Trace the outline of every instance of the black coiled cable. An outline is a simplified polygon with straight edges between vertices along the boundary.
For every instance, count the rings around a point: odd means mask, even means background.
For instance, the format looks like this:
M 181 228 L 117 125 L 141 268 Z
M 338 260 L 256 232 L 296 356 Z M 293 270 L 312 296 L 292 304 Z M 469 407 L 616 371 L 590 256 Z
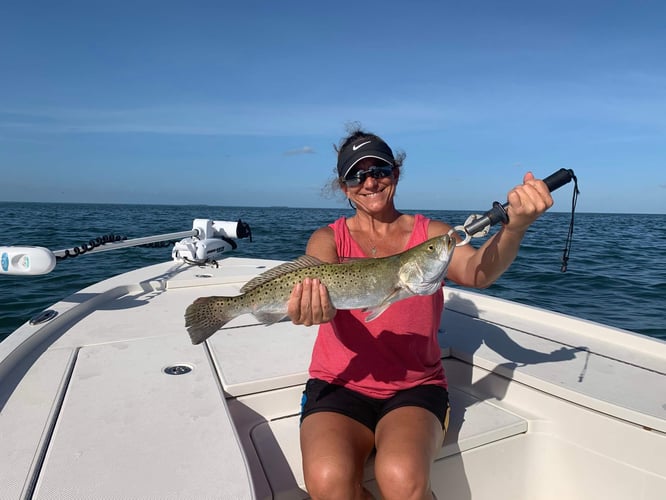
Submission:
M 98 237 L 80 245 L 64 251 L 64 255 L 56 255 L 56 260 L 62 260 L 79 256 L 103 245 L 110 243 L 127 240 L 127 236 L 121 235 L 108 234 L 103 236 Z M 169 241 L 163 241 L 143 244 L 138 246 L 146 248 L 163 248 L 173 245 L 176 240 Z
M 61 255 L 56 256 L 56 260 L 63 260 L 69 257 L 75 257 L 83 254 L 105 244 L 128 239 L 126 236 L 110 234 L 98 237 L 80 245 L 70 249 L 66 249 L 64 255 L 60 256 Z

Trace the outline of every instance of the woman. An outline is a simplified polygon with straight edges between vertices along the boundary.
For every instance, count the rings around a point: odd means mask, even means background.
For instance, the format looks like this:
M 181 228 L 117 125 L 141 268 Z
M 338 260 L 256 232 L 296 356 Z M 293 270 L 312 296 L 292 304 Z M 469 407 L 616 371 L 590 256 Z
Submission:
M 309 380 L 304 391 L 300 435 L 306 486 L 312 498 L 361 499 L 371 496 L 362 486 L 363 467 L 368 457 L 375 449 L 375 477 L 383 497 L 387 499 L 432 498 L 429 474 L 432 461 L 443 440 L 448 414 L 448 391 L 436 338 L 443 306 L 442 294 L 412 297 L 394 304 L 377 319 L 366 323 L 362 311 L 337 311 L 331 306 L 326 288 L 318 280 L 308 279 L 294 288 L 289 304 L 289 315 L 295 324 L 320 325 L 312 356 Z M 332 263 L 355 257 L 382 257 L 399 253 L 428 239 L 448 232 L 452 227 L 445 223 L 399 212 L 393 204 L 404 154 L 394 156 L 390 147 L 376 135 L 357 130 L 342 140 L 338 149 L 338 185 L 356 211 L 354 217 L 340 219 L 315 231 L 307 244 L 307 254 Z M 448 269 L 447 278 L 461 285 L 482 288 L 489 286 L 507 269 L 516 256 L 528 226 L 553 204 L 546 184 L 527 173 L 522 184 L 509 192 L 509 222 L 478 249 L 468 245 L 457 247 Z

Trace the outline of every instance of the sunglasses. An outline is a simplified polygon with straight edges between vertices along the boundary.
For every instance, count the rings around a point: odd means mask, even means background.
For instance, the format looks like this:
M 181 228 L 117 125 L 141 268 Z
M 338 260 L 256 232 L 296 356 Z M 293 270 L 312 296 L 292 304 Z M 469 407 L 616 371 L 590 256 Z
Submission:
M 364 183 L 367 177 L 370 177 L 376 179 L 380 179 L 392 176 L 394 167 L 389 165 L 384 166 L 375 166 L 371 167 L 367 170 L 361 170 L 356 172 L 351 176 L 342 180 L 348 187 L 355 187 Z

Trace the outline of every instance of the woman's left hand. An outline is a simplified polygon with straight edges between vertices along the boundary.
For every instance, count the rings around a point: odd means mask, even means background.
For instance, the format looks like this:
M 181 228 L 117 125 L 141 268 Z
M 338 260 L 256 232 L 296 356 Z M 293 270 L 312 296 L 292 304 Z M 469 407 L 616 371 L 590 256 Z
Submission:
M 522 185 L 517 186 L 509 192 L 507 197 L 509 204 L 507 212 L 509 220 L 505 227 L 508 230 L 523 232 L 541 215 L 553 205 L 553 200 L 549 190 L 545 183 L 539 179 L 535 179 L 532 173 L 528 172 L 524 176 Z

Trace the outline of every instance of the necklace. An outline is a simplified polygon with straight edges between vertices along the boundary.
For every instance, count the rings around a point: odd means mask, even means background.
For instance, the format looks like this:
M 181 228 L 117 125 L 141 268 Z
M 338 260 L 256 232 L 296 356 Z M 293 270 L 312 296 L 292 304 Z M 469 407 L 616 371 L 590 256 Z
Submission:
M 361 242 L 365 241 L 364 248 L 364 252 L 372 258 L 376 258 L 377 254 L 377 244 L 371 235 L 373 231 L 369 229 L 367 232 L 362 230 L 358 222 L 356 222 L 356 228 L 353 230 L 355 234 L 357 243 L 361 247 Z M 381 241 L 381 236 L 379 238 Z
M 369 237 L 367 238 L 370 244 L 370 248 L 372 256 L 372 257 L 376 257 L 376 254 L 377 250 L 376 245 L 372 238 Z

